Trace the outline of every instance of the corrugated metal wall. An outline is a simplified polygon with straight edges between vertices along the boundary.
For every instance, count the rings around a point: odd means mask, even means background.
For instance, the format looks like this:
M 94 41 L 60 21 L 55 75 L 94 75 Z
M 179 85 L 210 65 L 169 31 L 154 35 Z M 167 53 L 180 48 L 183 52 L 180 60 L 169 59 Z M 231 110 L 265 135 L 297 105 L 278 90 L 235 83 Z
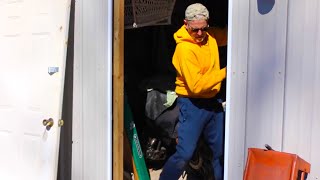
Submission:
M 311 173 L 308 179 L 320 179 L 320 140 L 316 140 L 320 137 L 320 49 L 320 2 L 316 0 L 301 1 L 297 0 L 285 0 L 281 1 L 269 0 L 251 0 L 246 3 L 242 2 L 230 1 L 229 32 L 229 65 L 228 70 L 229 88 L 227 92 L 229 104 L 227 115 L 229 134 L 227 141 L 228 151 L 228 179 L 241 179 L 246 160 L 247 147 L 254 147 L 263 148 L 265 144 L 269 144 L 276 150 L 294 153 L 311 163 Z
M 288 14 L 287 37 L 285 86 L 284 103 L 284 109 L 283 145 L 283 151 L 289 151 L 298 154 L 311 163 L 311 179 L 320 179 L 320 120 L 320 52 L 320 2 L 316 0 L 301 1 L 297 0 L 290 0 L 288 7 L 289 12 Z
M 112 84 L 112 49 L 113 9 L 113 0 L 85 0 L 79 1 L 75 0 L 75 7 L 74 55 L 73 107 L 72 148 L 72 180 L 112 180 Z

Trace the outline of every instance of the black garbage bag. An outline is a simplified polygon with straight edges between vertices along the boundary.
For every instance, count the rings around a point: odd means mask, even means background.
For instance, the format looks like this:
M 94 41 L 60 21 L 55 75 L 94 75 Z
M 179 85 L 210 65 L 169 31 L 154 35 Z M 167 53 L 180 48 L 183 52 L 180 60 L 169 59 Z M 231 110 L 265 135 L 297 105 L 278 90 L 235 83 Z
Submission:
M 158 90 L 152 90 L 148 91 L 146 100 L 145 113 L 145 114 L 148 119 L 149 123 L 153 124 L 159 133 L 158 136 L 162 137 L 175 139 L 177 137 L 176 130 L 176 125 L 178 121 L 179 113 L 179 107 L 178 107 L 176 102 L 175 102 L 170 106 L 169 107 L 165 105 L 167 101 L 167 94 L 162 92 Z

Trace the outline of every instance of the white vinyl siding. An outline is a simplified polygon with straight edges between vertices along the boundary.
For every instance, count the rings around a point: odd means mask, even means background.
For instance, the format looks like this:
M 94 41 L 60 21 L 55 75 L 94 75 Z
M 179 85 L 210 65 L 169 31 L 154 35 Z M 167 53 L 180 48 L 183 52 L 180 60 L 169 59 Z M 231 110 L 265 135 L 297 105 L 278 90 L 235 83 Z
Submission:
M 247 3 L 230 0 L 229 5 L 229 42 L 228 83 L 227 98 L 228 102 L 227 123 L 227 165 L 227 179 L 241 179 L 245 165 L 247 152 L 247 148 L 251 147 L 264 148 L 264 144 L 269 144 L 276 150 L 294 153 L 311 163 L 311 173 L 308 179 L 320 179 L 320 157 L 319 153 L 320 145 L 319 137 L 320 119 L 320 58 L 319 54 L 320 44 L 320 14 L 319 10 L 320 2 L 316 0 L 304 1 L 292 0 L 276 1 L 270 12 L 262 15 L 258 9 L 259 2 L 264 0 L 251 0 Z
M 72 176 L 73 180 L 112 180 L 112 49 L 113 9 L 112 0 L 84 0 L 75 2 L 74 65 L 74 88 L 73 117 Z

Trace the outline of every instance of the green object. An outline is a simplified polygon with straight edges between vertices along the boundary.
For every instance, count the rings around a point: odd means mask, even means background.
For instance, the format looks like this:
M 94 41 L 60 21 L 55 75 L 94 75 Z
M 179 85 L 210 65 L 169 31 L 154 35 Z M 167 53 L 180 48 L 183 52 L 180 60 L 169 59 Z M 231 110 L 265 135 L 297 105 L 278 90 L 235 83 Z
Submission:
M 136 167 L 137 172 L 139 179 L 140 180 L 150 180 L 149 172 L 148 172 L 144 158 L 142 149 L 139 140 L 137 131 L 135 126 L 131 109 L 127 101 L 126 97 L 125 96 L 124 105 L 124 124 L 126 133 L 130 143 L 133 156 L 133 160 Z
M 164 106 L 169 107 L 171 107 L 175 101 L 177 97 L 178 97 L 174 91 L 167 91 L 167 101 L 164 105 Z

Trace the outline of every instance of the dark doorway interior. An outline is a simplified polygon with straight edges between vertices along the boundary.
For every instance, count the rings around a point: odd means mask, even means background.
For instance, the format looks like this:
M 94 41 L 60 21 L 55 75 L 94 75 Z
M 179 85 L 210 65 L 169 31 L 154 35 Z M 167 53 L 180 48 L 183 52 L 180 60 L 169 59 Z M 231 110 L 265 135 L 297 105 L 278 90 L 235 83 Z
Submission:
M 142 146 L 145 140 L 146 141 L 144 132 L 147 126 L 145 119 L 146 88 L 151 87 L 163 90 L 174 90 L 175 76 L 175 71 L 173 66 L 171 63 L 171 59 L 174 52 L 175 46 L 173 35 L 183 24 L 184 12 L 187 6 L 193 3 L 198 2 L 202 3 L 208 8 L 210 15 L 209 25 L 222 28 L 226 27 L 228 23 L 228 0 L 176 0 L 171 20 L 171 25 L 151 26 L 133 29 L 126 29 L 124 36 L 124 52 L 125 92 L 127 95 L 130 106 L 133 113 L 134 119 Z M 225 67 L 227 63 L 227 45 L 219 47 L 220 63 L 220 67 Z M 223 82 L 220 96 L 225 99 L 225 82 Z

